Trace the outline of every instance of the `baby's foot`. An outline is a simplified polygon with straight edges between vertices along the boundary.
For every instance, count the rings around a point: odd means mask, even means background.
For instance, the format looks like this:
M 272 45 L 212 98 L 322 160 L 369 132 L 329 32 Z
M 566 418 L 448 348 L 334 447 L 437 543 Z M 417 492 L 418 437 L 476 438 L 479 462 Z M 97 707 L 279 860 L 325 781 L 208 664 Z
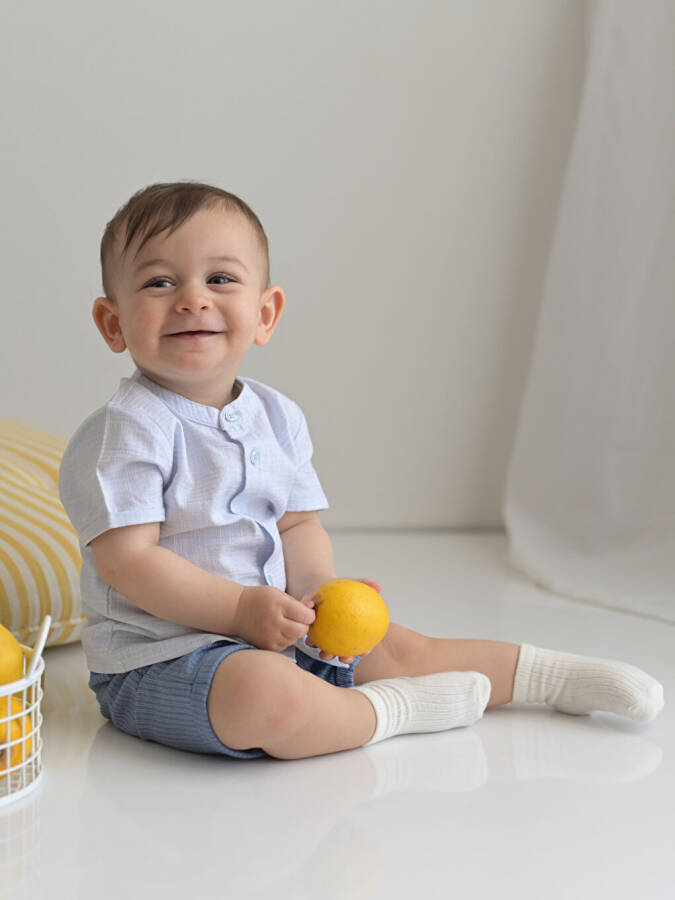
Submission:
M 375 709 L 377 723 L 375 733 L 368 743 L 374 743 L 395 735 L 441 731 L 475 724 L 482 716 L 491 694 L 491 683 L 485 674 L 471 671 L 451 671 L 413 677 L 402 676 L 390 679 L 377 680 L 352 688 L 365 694 Z
M 576 715 L 587 714 L 595 710 L 607 711 L 643 722 L 650 721 L 660 713 L 664 705 L 662 685 L 642 670 L 630 664 L 538 648 L 522 644 L 514 683 L 513 702 L 543 702 L 560 711 Z

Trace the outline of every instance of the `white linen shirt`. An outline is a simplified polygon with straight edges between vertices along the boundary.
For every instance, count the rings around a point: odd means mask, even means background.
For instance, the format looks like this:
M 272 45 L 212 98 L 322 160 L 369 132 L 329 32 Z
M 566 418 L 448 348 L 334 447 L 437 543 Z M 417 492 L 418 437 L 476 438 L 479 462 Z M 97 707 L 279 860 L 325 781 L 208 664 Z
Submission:
M 117 673 L 180 656 L 222 638 L 242 642 L 235 636 L 212 634 L 164 620 L 141 609 L 100 578 L 88 543 L 111 528 L 151 522 L 160 522 L 159 544 L 209 572 L 245 585 L 271 585 L 285 591 L 286 579 L 282 544 L 276 523 L 286 511 L 306 511 L 328 508 L 327 500 L 311 461 L 313 447 L 303 412 L 298 404 L 269 386 L 249 378 L 237 377 L 235 385 L 241 392 L 221 410 L 194 402 L 165 388 L 136 370 L 130 378 L 123 378 L 115 395 L 81 424 L 66 447 L 60 469 L 60 498 L 79 538 L 82 561 L 80 580 L 83 609 L 87 619 L 81 638 L 90 672 Z

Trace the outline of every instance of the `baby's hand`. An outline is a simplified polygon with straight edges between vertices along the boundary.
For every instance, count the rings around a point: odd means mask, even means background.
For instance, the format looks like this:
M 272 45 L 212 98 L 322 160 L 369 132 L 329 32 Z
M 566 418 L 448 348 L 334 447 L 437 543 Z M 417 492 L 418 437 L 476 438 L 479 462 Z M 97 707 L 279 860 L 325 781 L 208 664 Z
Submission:
M 354 580 L 362 582 L 375 589 L 379 593 L 383 592 L 380 584 L 374 581 L 367 579 L 352 579 Z M 311 593 L 302 598 L 301 602 L 306 605 L 315 606 Z M 334 655 L 321 651 L 319 655 L 321 659 L 330 660 L 334 658 Z M 355 657 L 343 657 L 341 656 L 337 658 L 342 662 L 350 664 L 354 661 Z M 307 639 L 308 646 L 316 648 L 316 645 Z M 372 652 L 372 650 L 361 655 L 362 658 Z
M 235 618 L 235 634 L 247 642 L 261 649 L 283 651 L 305 635 L 315 618 L 315 611 L 306 604 L 300 603 L 293 597 L 281 590 L 271 586 L 245 586 L 239 598 Z

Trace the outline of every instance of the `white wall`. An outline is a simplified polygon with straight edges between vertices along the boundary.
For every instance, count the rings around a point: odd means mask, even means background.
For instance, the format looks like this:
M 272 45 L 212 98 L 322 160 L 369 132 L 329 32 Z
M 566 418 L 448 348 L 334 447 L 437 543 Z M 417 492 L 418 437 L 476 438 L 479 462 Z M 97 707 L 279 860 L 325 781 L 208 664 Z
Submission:
M 108 351 L 90 319 L 91 300 L 100 292 L 99 243 L 105 224 L 134 191 L 152 182 L 187 178 L 210 181 L 239 194 L 257 210 L 271 241 L 272 279 L 286 288 L 288 306 L 271 344 L 254 350 L 241 373 L 271 383 L 304 406 L 314 440 L 316 465 L 332 506 L 322 517 L 327 526 L 499 526 L 505 476 L 528 362 L 549 247 L 584 74 L 587 0 L 426 2 L 376 0 L 253 2 L 211 0 L 96 3 L 84 0 L 4 5 L 0 50 L 4 119 L 0 173 L 2 189 L 2 383 L 0 418 L 14 418 L 68 437 L 85 416 L 108 399 L 133 363 Z

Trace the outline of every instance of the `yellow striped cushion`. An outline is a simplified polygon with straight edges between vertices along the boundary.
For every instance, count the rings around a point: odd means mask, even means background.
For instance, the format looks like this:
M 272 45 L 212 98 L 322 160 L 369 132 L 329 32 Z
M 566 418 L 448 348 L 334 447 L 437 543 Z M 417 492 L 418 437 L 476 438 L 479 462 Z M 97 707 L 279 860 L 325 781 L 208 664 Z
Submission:
M 24 644 L 32 645 L 44 615 L 49 613 L 53 620 L 46 646 L 80 640 L 84 618 L 82 614 L 79 583 L 81 560 L 77 535 L 70 523 L 58 496 L 58 469 L 67 441 L 11 420 L 0 420 L 0 621 Z

